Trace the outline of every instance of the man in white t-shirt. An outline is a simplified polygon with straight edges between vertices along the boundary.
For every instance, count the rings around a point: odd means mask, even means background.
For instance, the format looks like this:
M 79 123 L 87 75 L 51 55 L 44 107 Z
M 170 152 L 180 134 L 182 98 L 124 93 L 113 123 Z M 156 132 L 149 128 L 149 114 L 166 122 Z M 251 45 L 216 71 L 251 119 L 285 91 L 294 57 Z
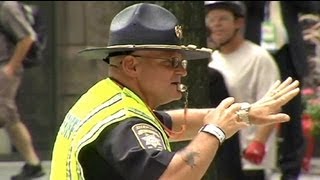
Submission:
M 210 33 L 209 38 L 214 45 L 215 50 L 212 55 L 212 60 L 208 66 L 219 71 L 223 76 L 228 91 L 231 97 L 235 97 L 237 102 L 241 102 L 245 101 L 251 103 L 261 98 L 268 90 L 275 81 L 280 79 L 278 68 L 272 56 L 263 48 L 245 39 L 242 31 L 245 24 L 245 8 L 241 1 L 205 1 L 207 13 L 206 14 L 206 25 Z M 240 144 L 241 152 L 243 152 L 242 165 L 244 171 L 245 179 L 266 179 L 265 171 L 269 171 L 276 168 L 276 130 L 275 125 L 259 127 L 254 126 L 240 131 Z

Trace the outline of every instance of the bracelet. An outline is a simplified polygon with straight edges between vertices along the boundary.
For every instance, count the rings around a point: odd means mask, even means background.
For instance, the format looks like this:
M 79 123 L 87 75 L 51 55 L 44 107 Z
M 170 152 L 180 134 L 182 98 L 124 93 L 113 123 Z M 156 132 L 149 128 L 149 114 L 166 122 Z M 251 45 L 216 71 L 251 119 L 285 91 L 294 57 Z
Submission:
M 203 126 L 199 131 L 200 132 L 205 132 L 210 134 L 214 136 L 219 140 L 220 144 L 221 145 L 224 141 L 226 138 L 225 132 L 222 129 L 215 125 L 211 124 L 207 124 Z

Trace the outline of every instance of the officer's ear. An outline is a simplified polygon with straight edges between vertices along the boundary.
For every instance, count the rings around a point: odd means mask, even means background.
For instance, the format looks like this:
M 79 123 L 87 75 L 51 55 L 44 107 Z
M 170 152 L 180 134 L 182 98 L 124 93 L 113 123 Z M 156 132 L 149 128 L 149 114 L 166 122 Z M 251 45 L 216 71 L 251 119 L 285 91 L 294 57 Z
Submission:
M 137 75 L 137 71 L 136 67 L 138 63 L 138 62 L 134 56 L 133 56 L 128 55 L 124 57 L 121 64 L 122 68 L 124 72 L 125 73 L 129 76 L 132 77 L 136 77 Z

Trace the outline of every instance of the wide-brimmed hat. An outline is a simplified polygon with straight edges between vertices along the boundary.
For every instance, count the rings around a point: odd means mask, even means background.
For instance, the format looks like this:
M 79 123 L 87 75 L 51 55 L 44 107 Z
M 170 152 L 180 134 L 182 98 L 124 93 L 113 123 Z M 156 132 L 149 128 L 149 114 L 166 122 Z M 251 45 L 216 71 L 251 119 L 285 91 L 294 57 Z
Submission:
M 188 60 L 209 58 L 211 54 L 211 49 L 205 48 L 198 48 L 194 45 L 182 45 L 180 44 L 182 37 L 182 27 L 178 23 L 177 19 L 171 12 L 160 6 L 154 4 L 144 3 L 139 3 L 126 8 L 116 15 L 113 19 L 110 26 L 108 46 L 104 47 L 91 47 L 84 49 L 79 52 L 79 55 L 87 59 L 104 59 L 107 63 L 110 56 L 111 57 L 117 55 L 123 54 L 137 50 L 144 50 L 148 49 L 153 50 L 178 50 L 183 54 L 184 58 Z

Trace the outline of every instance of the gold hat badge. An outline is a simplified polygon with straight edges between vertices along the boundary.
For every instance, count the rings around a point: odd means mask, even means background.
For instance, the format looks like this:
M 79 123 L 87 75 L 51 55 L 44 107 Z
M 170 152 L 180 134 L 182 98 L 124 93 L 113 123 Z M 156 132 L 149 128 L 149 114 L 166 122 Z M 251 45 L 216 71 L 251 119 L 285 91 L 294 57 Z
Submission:
M 177 25 L 176 27 L 175 25 L 175 30 L 176 36 L 180 39 L 182 39 L 183 36 L 182 27 L 181 25 Z

